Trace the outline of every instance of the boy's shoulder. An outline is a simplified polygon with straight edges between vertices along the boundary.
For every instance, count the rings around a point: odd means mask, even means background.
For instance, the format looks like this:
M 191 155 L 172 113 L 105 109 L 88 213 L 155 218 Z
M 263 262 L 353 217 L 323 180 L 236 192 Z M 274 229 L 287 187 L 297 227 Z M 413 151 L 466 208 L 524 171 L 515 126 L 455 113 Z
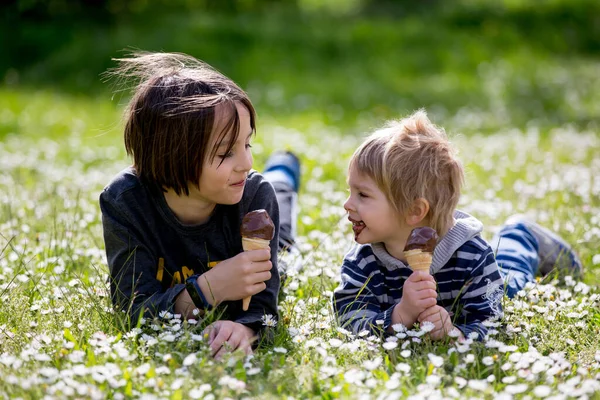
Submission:
M 455 220 L 455 225 L 442 238 L 435 249 L 434 258 L 434 263 L 440 267 L 448 262 L 455 263 L 458 261 L 466 261 L 471 262 L 479 260 L 485 254 L 491 252 L 490 245 L 480 236 L 484 226 L 478 219 L 462 211 L 455 210 L 454 216 Z
M 257 193 L 261 188 L 266 185 L 271 186 L 270 182 L 265 179 L 262 174 L 254 170 L 252 170 L 247 177 L 246 184 L 244 190 L 245 194 L 253 195 Z
M 110 197 L 114 199 L 118 199 L 124 194 L 141 188 L 142 184 L 133 167 L 131 166 L 122 170 L 116 175 L 113 178 L 105 187 L 102 194 L 104 196 L 108 195 Z
M 490 244 L 479 235 L 476 235 L 470 239 L 460 246 L 457 250 L 458 251 L 466 252 L 472 254 L 480 254 L 488 252 L 491 249 Z
M 264 204 L 268 203 L 276 198 L 274 189 L 271 183 L 262 176 L 259 172 L 253 170 L 248 174 L 242 199 L 240 204 L 243 210 L 247 210 L 251 204 Z
M 447 260 L 444 266 L 437 271 L 440 272 L 446 272 L 451 271 L 458 272 L 462 271 L 469 274 L 474 270 L 483 265 L 484 266 L 494 260 L 493 252 L 489 243 L 480 236 L 476 235 L 458 247 L 451 258 Z
M 373 250 L 371 244 L 362 244 L 354 243 L 353 245 L 344 257 L 344 265 L 350 267 L 364 269 L 368 266 L 373 266 L 378 265 L 378 259 Z

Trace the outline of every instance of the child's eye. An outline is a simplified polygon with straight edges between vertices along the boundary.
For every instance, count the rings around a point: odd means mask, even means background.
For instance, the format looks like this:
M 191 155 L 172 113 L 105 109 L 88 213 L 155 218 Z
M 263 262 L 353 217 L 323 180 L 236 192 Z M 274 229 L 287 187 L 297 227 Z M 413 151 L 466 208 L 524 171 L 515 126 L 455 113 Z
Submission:
M 359 197 L 366 198 L 368 197 L 365 193 L 361 192 L 358 193 Z
M 231 151 L 229 151 L 229 152 L 223 155 L 218 155 L 218 157 L 222 159 L 229 158 L 233 156 L 233 152 Z
M 247 145 L 246 143 L 246 149 L 252 148 L 252 146 L 249 142 Z

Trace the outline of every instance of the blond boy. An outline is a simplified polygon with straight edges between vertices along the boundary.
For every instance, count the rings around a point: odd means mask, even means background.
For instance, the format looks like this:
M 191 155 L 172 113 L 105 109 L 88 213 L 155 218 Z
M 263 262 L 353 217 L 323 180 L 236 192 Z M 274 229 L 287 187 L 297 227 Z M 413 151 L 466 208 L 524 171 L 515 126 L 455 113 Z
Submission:
M 503 282 L 490 245 L 480 237 L 483 225 L 472 216 L 456 210 L 464 178 L 462 166 L 444 131 L 431 123 L 424 111 L 419 111 L 407 118 L 392 123 L 371 135 L 355 152 L 351 159 L 348 173 L 349 197 L 344 205 L 353 228 L 356 244 L 345 257 L 341 273 L 341 283 L 334 293 L 334 305 L 340 323 L 357 333 L 364 330 L 392 332 L 395 323 L 410 327 L 417 322 L 430 321 L 436 326 L 430 334 L 433 339 L 442 339 L 451 331 L 460 337 L 475 333 L 481 338 L 487 333 L 482 322 L 501 313 L 500 301 Z M 434 252 L 430 273 L 411 271 L 402 253 L 411 229 L 419 226 L 430 226 L 438 232 L 440 238 Z

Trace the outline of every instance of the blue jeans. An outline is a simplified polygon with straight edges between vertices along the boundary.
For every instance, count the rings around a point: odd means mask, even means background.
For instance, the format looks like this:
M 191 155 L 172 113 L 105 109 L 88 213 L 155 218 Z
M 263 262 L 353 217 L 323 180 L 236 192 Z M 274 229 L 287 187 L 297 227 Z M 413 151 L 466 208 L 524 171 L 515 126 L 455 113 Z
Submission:
M 285 180 L 281 180 L 279 174 L 266 173 L 265 178 L 274 186 L 279 208 L 279 218 L 280 222 L 279 239 L 278 248 L 279 246 L 278 268 L 282 278 L 282 282 L 286 281 L 285 276 L 291 271 L 300 271 L 303 266 L 303 261 L 295 242 L 296 234 L 297 204 L 297 193 L 292 185 Z
M 279 250 L 289 249 L 291 247 L 295 245 L 297 210 L 297 194 L 291 186 L 285 182 L 271 181 L 272 185 L 274 186 L 278 202 L 279 210 L 280 229 L 279 236 Z
M 493 239 L 491 245 L 496 257 L 499 268 L 506 285 L 506 293 L 509 298 L 514 297 L 518 291 L 522 290 L 528 282 L 533 282 L 539 263 L 539 254 L 538 256 L 539 245 L 537 240 L 531 231 L 523 223 L 517 223 L 510 225 L 505 225 Z
M 280 227 L 279 236 L 279 252 L 294 246 L 295 242 L 296 232 L 297 206 L 297 193 L 294 188 L 293 184 L 288 174 L 278 170 L 273 170 L 263 173 L 266 180 L 270 182 L 274 188 L 278 202 Z

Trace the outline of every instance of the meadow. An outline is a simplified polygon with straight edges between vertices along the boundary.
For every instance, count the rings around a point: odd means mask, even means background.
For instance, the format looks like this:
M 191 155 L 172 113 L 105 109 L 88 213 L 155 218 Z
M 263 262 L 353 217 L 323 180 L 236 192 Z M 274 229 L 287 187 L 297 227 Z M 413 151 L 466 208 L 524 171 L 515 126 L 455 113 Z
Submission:
M 185 399 L 346 399 L 454 398 L 600 399 L 600 139 L 598 121 L 600 79 L 596 75 L 600 62 L 585 37 L 569 36 L 582 45 L 563 48 L 559 38 L 538 46 L 518 39 L 530 34 L 544 36 L 543 30 L 500 29 L 506 16 L 495 14 L 478 42 L 470 35 L 473 25 L 459 32 L 457 42 L 466 43 L 472 57 L 459 58 L 444 49 L 450 39 L 436 43 L 454 25 L 458 15 L 444 10 L 430 36 L 424 35 L 430 23 L 413 17 L 394 34 L 392 21 L 364 18 L 344 27 L 354 34 L 331 39 L 326 32 L 330 21 L 317 19 L 317 28 L 299 42 L 304 23 L 288 24 L 289 32 L 270 48 L 275 76 L 252 63 L 268 56 L 260 36 L 281 29 L 286 20 L 273 19 L 261 26 L 247 16 L 182 21 L 213 34 L 231 28 L 230 38 L 249 37 L 244 60 L 227 69 L 233 55 L 214 55 L 215 63 L 250 90 L 259 111 L 259 128 L 254 143 L 255 168 L 260 170 L 271 151 L 286 148 L 296 151 L 303 163 L 298 236 L 301 270 L 288 276 L 282 289 L 278 323 L 264 322 L 274 334 L 273 343 L 265 343 L 252 355 L 232 354 L 219 361 L 211 359 L 201 331 L 208 321 L 182 320 L 168 312 L 131 330 L 123 329 L 124 315 L 113 310 L 110 300 L 98 197 L 105 184 L 129 162 L 123 150 L 120 117 L 124 99 L 113 99 L 92 70 L 71 68 L 73 80 L 61 74 L 70 56 L 76 58 L 93 44 L 93 30 L 30 68 L 6 73 L 0 96 L 0 398 Z M 537 279 L 514 299 L 503 299 L 504 318 L 489 322 L 489 334 L 481 341 L 433 343 L 419 326 L 400 329 L 390 338 L 346 331 L 335 323 L 330 298 L 338 283 L 341 261 L 353 239 L 342 205 L 347 196 L 345 174 L 349 156 L 369 130 L 419 107 L 426 107 L 434 121 L 447 129 L 466 167 L 467 183 L 459 208 L 478 217 L 485 224 L 484 237 L 489 240 L 508 216 L 522 212 L 564 236 L 580 254 L 586 272 L 581 279 L 558 273 Z M 403 65 L 400 54 L 382 61 L 396 42 L 381 39 L 415 32 L 432 54 L 440 55 L 439 69 L 419 70 L 426 53 L 412 52 Z M 117 25 L 106 32 L 105 54 L 135 43 L 125 25 Z M 178 49 L 211 60 L 211 48 L 194 48 L 180 32 Z M 305 61 L 333 43 L 340 57 L 330 60 Z M 376 42 L 371 53 L 349 57 L 354 47 Z M 283 54 L 290 41 L 300 46 L 287 62 Z M 306 69 L 302 77 L 294 76 L 294 64 Z M 56 80 L 43 84 L 43 70 Z M 162 29 L 168 30 L 178 20 L 172 17 Z M 93 68 L 105 69 L 109 55 Z M 568 3 L 548 1 L 548 17 L 553 5 Z M 89 93 L 79 90 L 93 80 Z M 401 74 L 389 67 L 397 61 Z M 378 74 L 366 75 L 375 64 Z

